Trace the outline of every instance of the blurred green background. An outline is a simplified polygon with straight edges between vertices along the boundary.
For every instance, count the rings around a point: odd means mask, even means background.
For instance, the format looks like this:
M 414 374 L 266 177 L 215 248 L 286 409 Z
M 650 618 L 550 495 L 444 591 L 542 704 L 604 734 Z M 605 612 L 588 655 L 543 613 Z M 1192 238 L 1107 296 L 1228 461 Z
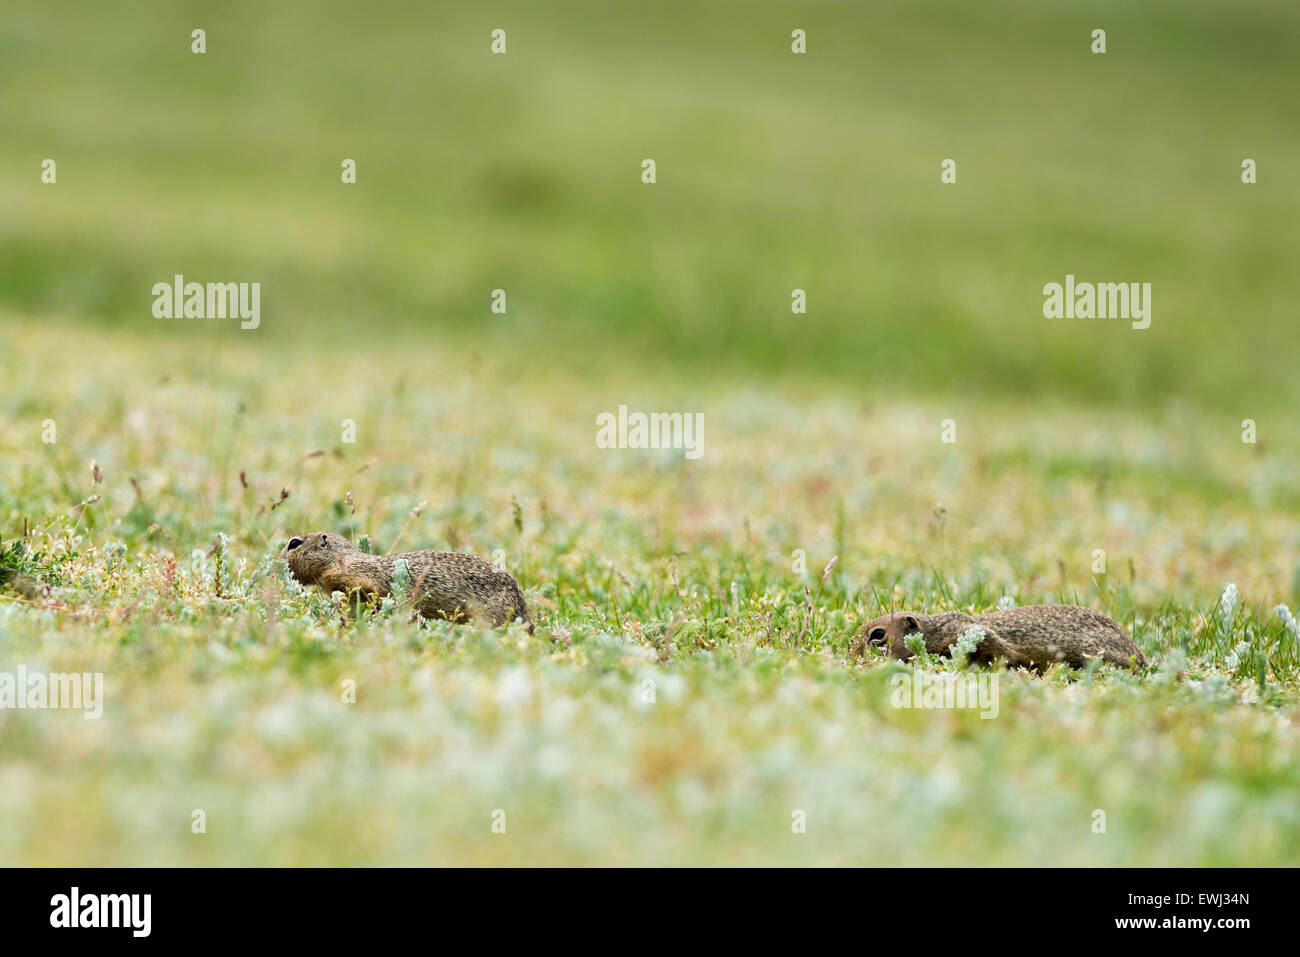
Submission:
M 1300 255 L 1300 132 L 1294 118 L 1300 7 L 1288 0 L 1065 3 L 993 2 L 434 3 L 168 3 L 8 3 L 0 36 L 0 310 L 5 321 L 83 322 L 191 337 L 239 335 L 232 324 L 153 319 L 150 286 L 179 272 L 196 281 L 262 281 L 262 335 L 283 351 L 307 337 L 359 349 L 389 337 L 451 365 L 477 349 L 580 370 L 601 359 L 653 373 L 664 364 L 749 377 L 846 380 L 864 390 L 1070 398 L 1100 404 L 1162 403 L 1172 398 L 1245 416 L 1299 400 L 1292 282 Z M 1041 287 L 1070 271 L 1083 280 L 1153 282 L 1154 322 L 1143 332 L 1120 322 L 1044 320 Z M 791 289 L 808 290 L 808 315 L 791 315 Z M 641 184 L 640 162 L 649 156 L 658 166 L 658 184 Z M 57 186 L 38 181 L 43 158 L 58 161 Z M 358 184 L 340 184 L 342 158 L 358 161 Z M 942 159 L 957 160 L 958 184 L 939 184 Z M 494 287 L 508 292 L 508 315 L 488 311 Z M 489 53 L 492 29 L 507 30 L 508 54 Z M 1240 183 L 1244 157 L 1259 163 L 1258 185 Z M 808 31 L 808 54 L 789 52 L 794 27 Z M 1108 53 L 1090 53 L 1091 29 L 1107 30 Z M 207 30 L 207 54 L 189 52 L 193 28 Z

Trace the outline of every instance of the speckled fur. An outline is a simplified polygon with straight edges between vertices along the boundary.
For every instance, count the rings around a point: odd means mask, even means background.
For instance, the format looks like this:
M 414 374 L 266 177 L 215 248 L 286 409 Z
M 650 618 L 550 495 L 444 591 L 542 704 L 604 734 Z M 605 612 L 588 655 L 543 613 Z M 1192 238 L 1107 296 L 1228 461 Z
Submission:
M 1101 612 L 1081 606 L 1053 604 L 1019 607 L 987 614 L 969 615 L 958 611 L 931 615 L 900 611 L 866 623 L 858 634 L 856 650 L 863 653 L 868 646 L 883 647 L 902 661 L 911 658 L 904 638 L 919 633 L 924 636 L 927 652 L 945 655 L 964 631 L 978 624 L 986 635 L 970 659 L 976 663 L 988 663 L 1001 658 L 1012 667 L 1031 667 L 1041 670 L 1057 662 L 1083 669 L 1089 659 L 1097 658 L 1114 665 L 1140 672 L 1148 662 L 1123 627 Z
M 412 603 L 423 618 L 443 618 L 457 623 L 479 618 L 497 627 L 521 618 L 531 635 L 534 625 L 518 582 L 507 572 L 472 554 L 424 550 L 385 556 L 365 554 L 344 537 L 328 532 L 314 532 L 292 537 L 282 553 L 295 579 L 302 585 L 314 585 L 327 595 L 335 591 L 384 598 L 392 595 L 392 573 L 397 560 L 404 559 L 410 572 Z
M 7 588 L 12 590 L 23 597 L 30 600 L 38 600 L 49 597 L 51 592 L 50 586 L 35 578 L 12 569 L 0 569 L 0 589 Z

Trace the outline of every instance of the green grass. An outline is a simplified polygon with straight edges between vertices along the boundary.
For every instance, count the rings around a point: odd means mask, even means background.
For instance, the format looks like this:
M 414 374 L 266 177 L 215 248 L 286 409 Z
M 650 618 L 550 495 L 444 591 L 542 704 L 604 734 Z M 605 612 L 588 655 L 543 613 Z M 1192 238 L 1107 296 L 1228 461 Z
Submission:
M 381 357 L 381 373 L 325 349 L 294 357 L 326 390 L 282 384 L 283 360 L 249 338 L 198 357 L 188 345 L 89 332 L 59 366 L 37 368 L 20 357 L 57 352 L 61 333 L 24 327 L 6 359 L 0 514 L 9 529 L 32 523 L 27 548 L 59 562 L 55 597 L 44 603 L 0 598 L 0 668 L 105 673 L 105 716 L 96 723 L 71 712 L 0 711 L 0 853 L 20 863 L 890 863 L 1293 864 L 1300 858 L 1297 741 L 1299 646 L 1271 608 L 1299 604 L 1300 542 L 1293 533 L 1295 446 L 1243 447 L 1234 425 L 1206 416 L 1195 431 L 1127 416 L 1040 409 L 1040 419 L 986 400 L 962 405 L 956 446 L 938 441 L 943 410 L 923 402 L 862 408 L 844 394 L 744 391 L 739 383 L 664 380 L 639 386 L 647 402 L 690 389 L 706 414 L 705 457 L 595 448 L 595 410 L 629 388 L 617 369 L 577 378 L 557 370 L 520 382 L 512 363 L 487 360 L 429 387 L 417 384 L 424 359 L 399 347 Z M 1124 621 L 1155 666 L 1151 674 L 1001 675 L 999 715 L 893 709 L 889 679 L 901 666 L 848 654 L 857 623 L 887 607 L 991 609 L 1003 597 L 1090 603 Z M 375 614 L 345 627 L 327 600 L 290 582 L 274 557 L 289 532 L 322 527 L 390 543 L 502 551 L 533 606 L 539 634 L 411 623 Z M 1231 619 L 1216 607 L 1227 579 L 1241 590 Z M 57 415 L 58 442 L 43 447 L 35 438 L 46 415 Z M 357 419 L 357 445 L 339 442 L 341 418 Z M 189 832 L 192 810 L 207 812 L 207 834 Z M 1092 574 L 1093 548 L 1107 550 L 1107 574 Z M 1107 812 L 1107 834 L 1091 833 L 1093 810 Z M 795 809 L 807 812 L 807 834 L 790 833 Z M 507 812 L 507 835 L 491 833 L 494 810 Z M 46 395 L 69 398 L 52 414 Z
M 0 209 L 0 299 L 32 316 L 81 315 L 129 328 L 156 329 L 146 290 L 170 275 L 263 281 L 268 349 L 326 333 L 355 344 L 358 327 L 560 361 L 629 350 L 652 361 L 856 383 L 873 392 L 914 377 L 950 394 L 1055 395 L 1120 406 L 1184 399 L 1243 416 L 1280 399 L 1300 400 L 1292 359 L 1292 265 L 1300 256 L 1300 195 L 1289 172 L 1300 165 L 1300 139 L 1285 92 L 1300 80 L 1291 42 L 1300 14 L 1287 0 L 1079 4 L 893 2 L 880 4 L 672 3 L 632 10 L 576 0 L 425 10 L 382 0 L 367 4 L 233 4 L 202 12 L 160 2 L 137 5 L 128 30 L 119 11 L 98 5 L 24 4 L 0 38 Z M 1044 320 L 1041 288 L 1069 273 L 1098 279 L 1153 282 L 1153 327 Z M 209 32 L 208 54 L 189 53 L 189 32 L 201 22 Z M 492 57 L 487 35 L 496 26 L 508 29 L 509 53 Z M 509 291 L 508 319 L 487 311 L 493 288 Z M 809 30 L 809 54 L 789 53 L 791 28 Z M 790 315 L 791 289 L 808 290 L 809 315 Z M 339 184 L 341 158 L 358 160 L 357 186 Z M 1108 28 L 1109 53 L 1089 53 L 1090 30 Z M 43 157 L 60 163 L 57 186 L 38 182 Z M 940 186 L 939 163 L 958 161 L 958 185 Z M 1238 180 L 1245 156 L 1260 163 L 1257 186 Z M 658 160 L 658 184 L 640 184 L 642 158 Z
M 0 33 L 0 577 L 37 575 L 54 587 L 48 598 L 0 590 L 0 670 L 104 672 L 105 716 L 0 709 L 0 862 L 24 864 L 1300 864 L 1300 643 L 1275 606 L 1300 609 L 1293 265 L 1300 257 L 1295 37 L 1300 9 L 1282 0 L 1076 4 L 927 2 L 614 6 L 583 0 L 427 8 L 382 3 L 231 3 L 214 12 L 160 1 L 131 8 L 20 3 Z M 889 608 L 990 610 L 1001 602 L 1080 601 L 1123 621 L 1154 666 L 1148 674 L 1000 673 L 998 715 L 892 707 L 896 663 L 849 654 L 857 624 Z M 319 527 L 393 546 L 501 552 L 535 609 L 537 636 L 367 615 L 345 626 L 327 598 L 298 589 L 274 558 L 289 534 Z M 1152 328 L 1043 319 L 1041 288 L 1065 276 L 1154 283 Z M 180 272 L 192 280 L 262 282 L 262 325 L 152 318 L 150 287 Z M 596 448 L 596 415 L 618 409 L 703 412 L 705 455 Z M 1087 52 L 1092 28 L 1109 31 L 1105 57 Z M 490 56 L 488 35 L 506 28 L 509 54 Z M 808 30 L 809 54 L 789 53 L 792 28 Z M 358 160 L 358 184 L 338 182 L 343 157 Z M 193 28 L 208 30 L 208 54 L 188 53 Z M 1242 158 L 1259 162 L 1258 185 L 1239 182 Z M 958 184 L 940 185 L 939 163 L 957 160 Z M 790 313 L 793 288 L 808 290 L 808 315 Z M 58 184 L 39 183 L 44 158 L 57 159 Z M 643 158 L 657 160 L 658 183 L 639 182 Z M 508 291 L 508 313 L 489 311 L 494 288 Z

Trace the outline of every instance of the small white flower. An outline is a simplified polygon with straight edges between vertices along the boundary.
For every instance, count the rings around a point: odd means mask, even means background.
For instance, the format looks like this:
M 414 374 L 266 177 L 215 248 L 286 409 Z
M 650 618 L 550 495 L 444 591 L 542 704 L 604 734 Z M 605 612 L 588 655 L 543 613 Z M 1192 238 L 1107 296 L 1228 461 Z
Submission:
M 1234 648 L 1225 658 L 1225 665 L 1230 670 L 1234 670 L 1238 667 L 1242 655 L 1246 654 L 1249 648 L 1248 642 L 1240 641 Z
M 950 655 L 955 665 L 959 668 L 964 668 L 968 662 L 969 657 L 983 640 L 985 636 L 984 630 L 979 625 L 973 625 L 961 634 L 950 650 Z
M 1237 603 L 1237 589 L 1235 583 L 1228 583 L 1223 592 L 1220 603 L 1222 616 L 1225 621 L 1231 620 L 1234 615 Z
M 411 586 L 411 576 L 407 560 L 399 558 L 394 563 L 392 575 L 392 595 L 397 603 L 405 603 Z
M 1274 608 L 1274 612 L 1283 623 L 1287 630 L 1295 640 L 1300 640 L 1300 624 L 1286 604 L 1279 604 Z

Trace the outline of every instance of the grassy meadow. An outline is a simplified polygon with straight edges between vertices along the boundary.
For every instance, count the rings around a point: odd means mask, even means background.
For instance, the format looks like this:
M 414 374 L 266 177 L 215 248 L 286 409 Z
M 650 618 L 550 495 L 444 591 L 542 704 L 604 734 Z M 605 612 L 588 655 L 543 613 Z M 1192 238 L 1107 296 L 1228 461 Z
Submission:
M 0 572 L 47 582 L 48 595 L 0 589 L 0 672 L 103 672 L 104 714 L 0 709 L 0 865 L 700 864 L 1296 865 L 1300 858 L 1300 421 L 1292 275 L 1300 254 L 1300 132 L 1292 119 L 1300 9 L 1281 0 L 1216 3 L 674 3 L 625 8 L 583 0 L 475 5 L 141 2 L 130 9 L 19 1 L 0 32 Z M 1141 677 L 1107 670 L 998 673 L 998 710 L 907 709 L 890 700 L 900 663 L 850 654 L 859 623 L 892 608 L 983 611 L 1044 601 L 1087 603 L 1124 622 L 1152 664 Z M 276 556 L 290 534 L 320 528 L 371 541 L 374 551 L 446 547 L 498 558 L 521 580 L 538 632 L 414 623 L 387 607 L 345 622 L 330 599 L 296 585 Z M 1042 287 L 1065 277 L 1153 283 L 1152 323 L 1044 319 Z M 151 286 L 182 272 L 188 280 L 262 283 L 260 327 L 228 319 L 155 319 Z M 703 452 L 597 448 L 596 416 L 619 409 L 703 413 Z M 789 52 L 793 28 L 807 30 L 808 54 Z M 962 670 L 946 658 L 923 663 L 934 676 Z M 1108 30 L 1105 55 L 1088 52 L 1095 27 Z M 807 290 L 808 313 L 791 313 L 791 290 Z M 507 30 L 507 53 L 488 51 L 494 28 Z M 357 183 L 340 183 L 342 159 L 356 159 Z M 957 161 L 957 183 L 939 183 L 944 158 Z M 1240 182 L 1245 157 L 1258 162 L 1258 183 Z

